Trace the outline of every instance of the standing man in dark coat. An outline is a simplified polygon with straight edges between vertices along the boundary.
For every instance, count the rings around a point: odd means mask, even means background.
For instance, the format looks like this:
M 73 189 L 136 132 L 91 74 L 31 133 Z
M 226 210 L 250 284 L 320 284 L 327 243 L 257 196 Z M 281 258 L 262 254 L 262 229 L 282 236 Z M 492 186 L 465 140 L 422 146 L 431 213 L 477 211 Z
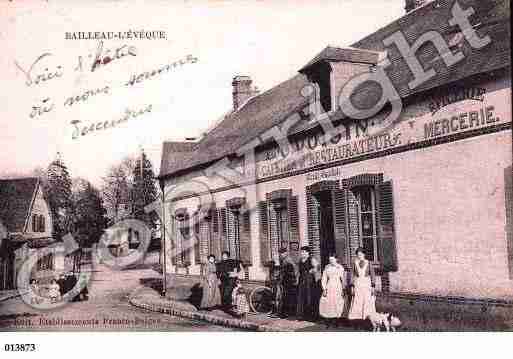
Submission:
M 229 259 L 229 252 L 225 251 L 222 254 L 222 259 L 217 265 L 216 271 L 221 283 L 220 287 L 221 299 L 221 303 L 224 310 L 230 310 L 232 306 L 232 292 L 235 286 L 236 279 L 238 278 L 238 274 L 241 272 L 242 268 L 240 261 L 233 259 Z
M 313 320 L 313 311 L 319 308 L 313 308 L 315 299 L 314 298 L 314 286 L 315 284 L 314 277 L 311 270 L 313 269 L 310 253 L 310 249 L 307 245 L 301 248 L 301 256 L 298 267 L 299 267 L 299 275 L 297 299 L 297 315 L 298 319 L 309 320 Z
M 276 299 L 281 300 L 279 307 L 280 312 L 279 316 L 283 318 L 290 316 L 294 316 L 296 311 L 296 301 L 297 271 L 297 267 L 289 255 L 287 249 L 281 248 L 279 252 L 280 259 L 279 276 L 278 284 L 281 290 L 281 298 Z

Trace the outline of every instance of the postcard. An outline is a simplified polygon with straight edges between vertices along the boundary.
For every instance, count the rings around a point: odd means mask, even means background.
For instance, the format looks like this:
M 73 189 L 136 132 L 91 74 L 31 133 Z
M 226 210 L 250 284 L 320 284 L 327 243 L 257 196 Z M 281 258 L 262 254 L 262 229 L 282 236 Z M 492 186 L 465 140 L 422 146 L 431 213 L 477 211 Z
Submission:
M 320 3 L 290 0 L 263 1 L 7 0 L 0 5 L 1 86 L 0 115 L 0 332 L 317 332 L 342 333 L 388 332 L 391 337 L 406 332 L 504 332 L 513 330 L 513 205 L 510 0 L 331 0 Z M 37 345 L 8 342 L 0 348 L 3 352 L 38 351 Z

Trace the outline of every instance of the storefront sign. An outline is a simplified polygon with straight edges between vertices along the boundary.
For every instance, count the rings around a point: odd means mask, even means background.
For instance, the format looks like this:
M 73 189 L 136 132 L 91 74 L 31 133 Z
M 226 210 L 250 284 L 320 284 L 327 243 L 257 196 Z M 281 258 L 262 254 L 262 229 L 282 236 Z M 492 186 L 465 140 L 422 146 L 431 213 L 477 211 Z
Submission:
M 264 178 L 293 172 L 359 157 L 365 158 L 365 155 L 388 151 L 395 148 L 428 141 L 434 138 L 440 138 L 497 125 L 511 120 L 511 113 L 509 107 L 501 104 L 507 104 L 511 95 L 504 89 L 486 93 L 485 89 L 476 88 L 472 91 L 463 91 L 460 97 L 449 98 L 442 104 L 446 108 L 444 115 L 434 116 L 429 112 L 418 117 L 402 118 L 398 123 L 387 123 L 383 120 L 370 119 L 349 125 L 344 132 L 326 142 L 322 134 L 308 136 L 292 143 L 292 150 L 287 153 L 282 153 L 278 147 L 261 155 L 257 162 L 257 178 Z M 309 173 L 308 179 L 334 176 L 330 169 L 323 168 L 322 171 Z M 470 101 L 459 101 L 466 95 Z
M 482 88 L 474 87 L 468 88 L 452 88 L 446 92 L 438 96 L 431 99 L 429 105 L 430 110 L 433 115 L 441 109 L 451 104 L 465 100 L 484 101 L 484 94 L 486 93 L 486 89 Z

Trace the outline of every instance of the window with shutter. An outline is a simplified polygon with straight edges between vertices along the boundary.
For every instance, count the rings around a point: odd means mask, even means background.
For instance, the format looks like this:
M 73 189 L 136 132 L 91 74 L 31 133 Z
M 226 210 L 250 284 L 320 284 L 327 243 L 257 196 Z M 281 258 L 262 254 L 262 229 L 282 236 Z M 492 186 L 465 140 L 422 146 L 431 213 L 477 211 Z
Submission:
M 182 227 L 181 228 L 181 234 L 182 232 L 181 241 L 181 251 L 182 265 L 187 266 L 191 264 L 191 258 L 192 242 L 191 238 L 190 217 L 188 214 L 185 214 L 184 218 L 181 222 Z
M 288 225 L 289 233 L 289 248 L 291 256 L 294 260 L 299 260 L 300 237 L 299 226 L 299 220 L 298 197 L 296 196 L 290 196 L 288 199 L 288 211 L 289 227 Z
M 213 207 L 211 211 L 212 212 L 210 223 L 211 229 L 209 232 L 209 239 L 210 237 L 209 246 L 209 254 L 215 254 L 216 259 L 220 260 L 221 256 L 221 241 L 219 225 L 220 221 L 219 219 L 220 215 L 219 209 Z
M 200 251 L 200 241 L 201 243 L 200 236 L 200 214 L 199 212 L 195 212 L 193 216 L 193 235 L 191 239 L 194 243 L 194 254 L 195 264 L 199 264 L 202 263 L 202 259 Z
M 32 232 L 38 232 L 38 216 L 37 214 L 33 214 L 32 217 Z
M 178 259 L 177 232 L 177 221 L 176 217 L 172 216 L 171 215 L 170 226 L 170 231 L 169 240 L 170 248 L 169 252 L 171 257 L 171 261 L 172 265 L 178 265 Z
M 292 196 L 292 189 L 280 189 L 266 194 L 266 201 L 260 202 L 261 252 L 262 261 L 266 266 L 271 262 L 279 260 L 279 249 L 283 248 L 287 249 L 293 258 L 298 257 L 300 237 L 299 236 L 299 222 L 298 203 L 297 196 Z M 265 222 L 265 228 L 262 226 Z
M 360 245 L 365 250 L 366 258 L 374 262 L 378 262 L 378 239 L 377 216 L 375 187 L 366 185 L 364 186 L 360 186 L 352 188 L 352 192 L 355 197 L 358 211 L 358 234 Z
M 335 249 L 340 263 L 349 271 L 350 265 L 350 250 L 349 237 L 347 233 L 348 228 L 347 227 L 348 223 L 347 218 L 348 215 L 347 210 L 347 200 L 348 192 L 346 188 L 333 190 L 332 197 L 333 204 L 332 202 L 333 217 L 335 236 Z
M 259 215 L 260 251 L 260 255 L 261 263 L 265 266 L 269 265 L 271 260 L 271 247 L 269 237 L 269 224 L 268 205 L 267 201 L 260 201 L 258 204 L 259 211 Z
M 311 185 L 306 190 L 307 221 L 308 244 L 312 251 L 312 255 L 319 259 L 320 257 L 320 232 L 319 223 L 318 202 L 313 194 Z
M 227 217 L 227 212 L 226 208 L 220 208 L 219 211 L 220 233 L 220 245 L 221 251 L 229 251 L 227 235 L 228 228 Z
M 41 232 L 45 232 L 45 217 L 42 215 L 40 215 L 39 230 Z
M 248 266 L 252 264 L 251 245 L 251 235 L 250 216 L 250 212 L 247 210 L 243 210 L 240 214 L 240 221 L 241 219 L 240 227 L 241 231 L 240 232 L 240 259 L 244 266 Z
M 379 219 L 380 229 L 379 233 L 380 239 L 380 255 L 381 265 L 384 272 L 393 272 L 398 270 L 398 265 L 396 243 L 396 237 L 394 225 L 393 187 L 392 184 L 392 180 L 378 184 L 377 188 L 379 204 Z
M 227 240 L 227 249 L 230 254 L 230 257 L 235 259 L 240 260 L 240 213 L 238 210 L 234 210 L 228 209 L 226 213 L 227 213 L 227 232 L 226 236 Z

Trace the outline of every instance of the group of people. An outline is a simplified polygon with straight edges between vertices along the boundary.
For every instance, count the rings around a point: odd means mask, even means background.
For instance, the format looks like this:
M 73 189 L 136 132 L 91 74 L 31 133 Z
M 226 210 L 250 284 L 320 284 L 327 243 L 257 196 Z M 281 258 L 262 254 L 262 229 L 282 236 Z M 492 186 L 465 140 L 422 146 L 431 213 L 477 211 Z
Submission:
M 39 304 L 44 296 L 50 299 L 51 303 L 59 302 L 63 296 L 74 288 L 78 281 L 76 275 L 72 273 L 67 274 L 63 274 L 57 279 L 52 279 L 49 285 L 41 285 L 38 280 L 32 279 L 30 284 L 32 293 L 31 304 Z M 78 294 L 72 298 L 72 301 L 88 300 L 89 295 L 87 286 L 84 286 Z
M 356 257 L 351 266 L 351 270 L 347 273 L 342 265 L 338 263 L 335 252 L 329 255 L 328 262 L 322 272 L 317 258 L 311 256 L 310 248 L 306 246 L 301 248 L 301 256 L 297 265 L 292 259 L 286 249 L 280 249 L 280 261 L 274 265 L 272 279 L 273 292 L 276 297 L 274 315 L 282 318 L 291 317 L 301 320 L 315 321 L 321 317 L 325 319 L 328 326 L 334 326 L 338 324 L 338 319 L 344 317 L 351 320 L 359 319 L 364 320 L 370 314 L 375 312 L 374 271 L 370 262 L 366 259 L 363 248 L 357 248 Z
M 309 246 L 303 246 L 301 250 L 301 257 L 298 263 L 294 262 L 287 250 L 282 248 L 279 252 L 279 263 L 275 263 L 271 271 L 271 282 L 274 298 L 274 315 L 282 318 L 293 317 L 300 320 L 316 321 L 321 317 L 325 319 L 328 326 L 337 326 L 339 318 L 345 317 L 350 320 L 365 320 L 370 314 L 375 312 L 375 277 L 372 265 L 365 257 L 364 248 L 358 248 L 349 272 L 346 272 L 343 266 L 339 264 L 335 253 L 330 254 L 327 265 L 321 270 L 319 261 L 312 256 Z M 203 282 L 200 308 L 210 310 L 216 308 L 224 309 L 240 316 L 246 315 L 249 311 L 249 307 L 245 293 L 241 286 L 241 280 L 243 276 L 243 268 L 239 260 L 231 259 L 229 253 L 225 251 L 222 255 L 221 261 L 217 262 L 214 255 L 209 255 Z
M 235 259 L 231 259 L 228 251 L 223 251 L 221 260 L 217 263 L 214 255 L 209 255 L 205 271 L 202 288 L 203 292 L 200 307 L 207 310 L 218 308 L 228 311 L 238 316 L 245 316 L 249 311 L 249 305 L 244 291 L 241 285 L 241 280 L 243 277 L 243 268 L 241 262 Z

